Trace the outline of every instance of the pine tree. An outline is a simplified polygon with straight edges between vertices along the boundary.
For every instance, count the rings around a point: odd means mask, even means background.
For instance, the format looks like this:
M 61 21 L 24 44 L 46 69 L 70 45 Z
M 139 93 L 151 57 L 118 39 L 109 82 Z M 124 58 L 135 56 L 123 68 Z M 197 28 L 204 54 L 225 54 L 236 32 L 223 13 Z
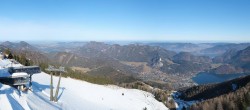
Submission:
M 7 59 L 7 56 L 5 55 L 2 57 L 5 59 Z
M 10 54 L 11 52 L 9 48 L 5 50 L 4 53 L 6 54 Z
M 13 56 L 11 52 L 10 52 L 8 56 L 8 59 L 13 59 Z

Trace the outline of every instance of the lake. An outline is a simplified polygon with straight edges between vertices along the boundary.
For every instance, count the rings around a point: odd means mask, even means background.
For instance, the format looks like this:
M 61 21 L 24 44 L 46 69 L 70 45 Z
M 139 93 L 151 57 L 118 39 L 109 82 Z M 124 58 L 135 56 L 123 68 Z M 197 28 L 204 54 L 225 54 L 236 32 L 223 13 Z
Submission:
M 191 79 L 193 80 L 193 81 L 200 85 L 201 84 L 216 83 L 222 82 L 232 79 L 237 78 L 243 76 L 250 75 L 246 73 L 229 74 L 218 74 L 210 73 L 202 72 L 200 73 L 199 73 Z

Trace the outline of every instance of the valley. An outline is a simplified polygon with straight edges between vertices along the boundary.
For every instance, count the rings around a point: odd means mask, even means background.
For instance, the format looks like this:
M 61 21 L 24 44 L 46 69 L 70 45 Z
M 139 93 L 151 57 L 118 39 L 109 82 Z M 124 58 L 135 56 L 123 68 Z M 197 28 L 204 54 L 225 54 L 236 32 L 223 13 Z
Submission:
M 0 110 L 250 110 L 250 0 L 0 0 Z
M 102 73 L 104 70 L 108 72 L 113 71 L 112 76 L 118 77 L 123 76 L 134 77 L 135 79 L 150 83 L 166 89 L 179 89 L 183 87 L 190 87 L 197 84 L 191 79 L 201 72 L 206 72 L 219 74 L 232 73 L 240 73 L 242 72 L 247 73 L 246 65 L 250 64 L 245 61 L 244 65 L 237 63 L 230 63 L 230 57 L 241 60 L 236 57 L 242 57 L 236 51 L 228 53 L 232 49 L 236 49 L 240 50 L 249 45 L 248 43 L 240 44 L 231 44 L 203 43 L 199 44 L 185 43 L 145 43 L 135 44 L 131 43 L 126 45 L 112 44 L 107 44 L 104 42 L 97 42 L 93 41 L 89 42 L 54 42 L 43 44 L 32 45 L 24 41 L 17 43 L 8 42 L 8 41 L 1 43 L 0 48 L 10 49 L 15 54 L 24 56 L 32 60 L 33 63 L 38 65 L 42 63 L 61 65 L 65 66 L 73 70 L 81 73 L 85 73 L 88 75 L 106 77 L 110 75 L 110 73 Z M 195 54 L 196 53 L 201 53 L 211 48 L 216 49 L 224 48 L 225 54 L 219 54 L 214 58 L 207 56 L 202 56 Z M 241 53 L 248 54 L 248 49 L 238 51 Z M 218 51 L 210 51 L 210 53 L 216 54 Z M 228 60 L 218 60 L 222 57 Z M 165 84 L 169 85 L 168 87 L 164 87 Z M 181 50 L 187 50 L 184 52 Z M 225 57 L 226 54 L 229 57 Z M 242 60 L 237 62 L 243 62 Z M 108 74 L 103 76 L 102 74 Z M 114 78 L 114 83 L 116 83 Z M 55 50 L 57 51 L 50 51 Z
M 182 46 L 187 44 L 176 43 L 166 44 L 167 46 L 171 45 L 175 45 L 175 50 L 166 50 L 165 44 L 161 43 L 156 46 L 146 44 L 130 44 L 126 45 L 112 44 L 107 44 L 104 42 L 98 42 L 90 41 L 92 42 L 64 43 L 52 43 L 49 45 L 32 45 L 24 41 L 15 43 L 6 41 L 0 44 L 2 52 L 9 52 L 13 53 L 15 59 L 23 63 L 39 65 L 46 72 L 44 69 L 50 64 L 57 66 L 61 65 L 66 67 L 68 74 L 62 76 L 78 79 L 98 84 L 113 84 L 127 88 L 140 89 L 151 93 L 156 96 L 157 100 L 162 102 L 169 108 L 176 109 L 178 103 L 178 107 L 188 107 L 195 103 L 189 104 L 184 98 L 179 99 L 170 94 L 175 94 L 183 90 L 201 85 L 214 84 L 249 75 L 249 68 L 247 67 L 249 64 L 249 47 L 238 51 L 231 51 L 230 48 L 223 54 L 218 54 L 215 50 L 214 54 L 218 55 L 214 57 L 205 56 L 205 54 L 201 56 L 195 53 L 201 53 L 205 50 L 214 46 L 218 44 L 208 44 L 211 46 L 204 46 L 204 44 L 191 44 L 197 46 L 192 49 L 192 53 L 186 51 L 182 52 L 181 50 L 186 49 L 190 46 Z M 157 88 L 160 92 L 152 92 L 153 90 L 149 89 L 150 87 Z M 166 100 L 168 96 L 172 100 Z M 20 60 L 24 58 L 25 60 Z M 195 102 L 198 103 L 201 101 Z

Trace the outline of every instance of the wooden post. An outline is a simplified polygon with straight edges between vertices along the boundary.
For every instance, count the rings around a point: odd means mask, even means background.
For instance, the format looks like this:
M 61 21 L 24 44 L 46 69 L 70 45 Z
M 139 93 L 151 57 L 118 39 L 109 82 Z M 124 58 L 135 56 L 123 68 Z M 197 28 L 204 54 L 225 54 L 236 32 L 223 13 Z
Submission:
M 58 95 L 59 89 L 61 78 L 61 71 L 60 73 L 59 80 L 57 86 L 56 92 L 54 97 L 54 101 L 57 102 L 58 100 Z
M 53 101 L 53 76 L 51 71 L 51 75 L 50 73 L 51 77 L 50 90 L 50 101 Z

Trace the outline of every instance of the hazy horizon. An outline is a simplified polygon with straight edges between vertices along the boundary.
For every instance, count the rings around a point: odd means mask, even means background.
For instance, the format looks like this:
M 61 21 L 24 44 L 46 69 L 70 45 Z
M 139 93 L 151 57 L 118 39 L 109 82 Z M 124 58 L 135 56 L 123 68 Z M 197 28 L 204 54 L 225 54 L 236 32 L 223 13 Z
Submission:
M 0 40 L 0 43 L 7 42 L 7 41 L 17 43 L 22 41 L 30 43 L 40 44 L 45 43 L 64 43 L 81 42 L 102 42 L 112 44 L 128 44 L 145 43 L 190 43 L 194 44 L 211 43 L 211 44 L 213 43 L 217 44 L 216 43 L 220 44 L 218 43 L 233 43 L 237 44 L 242 43 L 250 43 L 249 41 L 143 41 L 127 40 L 122 41 L 120 40 L 64 40 L 66 41 L 62 40 L 61 41 L 59 40 Z
M 27 0 L 23 1 L 17 0 L 5 1 L 0 1 L 0 33 L 1 41 L 133 41 L 142 42 L 146 41 L 159 42 L 237 42 L 250 42 L 250 6 L 250 1 L 246 0 L 189 0 L 191 1 L 183 0 L 132 0 L 91 0 L 75 1 L 59 0 L 61 1 L 47 0 L 37 1 Z

